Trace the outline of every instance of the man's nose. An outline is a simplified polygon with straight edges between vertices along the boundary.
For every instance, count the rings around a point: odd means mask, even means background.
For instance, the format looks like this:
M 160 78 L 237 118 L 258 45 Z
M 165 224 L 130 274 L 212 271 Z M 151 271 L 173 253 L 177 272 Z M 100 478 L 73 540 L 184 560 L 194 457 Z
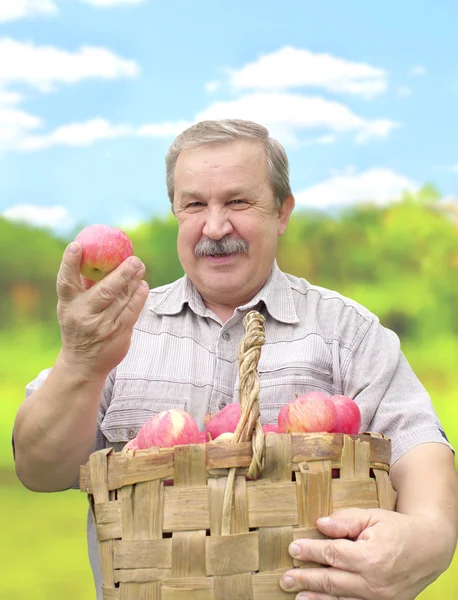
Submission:
M 207 209 L 206 214 L 206 218 L 202 234 L 208 238 L 218 240 L 229 234 L 234 230 L 225 210 L 217 209 Z

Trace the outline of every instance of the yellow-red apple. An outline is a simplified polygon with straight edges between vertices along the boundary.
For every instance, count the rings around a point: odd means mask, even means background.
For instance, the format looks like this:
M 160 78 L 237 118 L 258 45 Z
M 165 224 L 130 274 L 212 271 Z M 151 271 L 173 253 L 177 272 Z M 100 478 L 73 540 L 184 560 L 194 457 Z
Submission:
M 233 433 L 235 431 L 240 419 L 241 413 L 241 408 L 239 402 L 234 402 L 224 407 L 221 411 L 217 413 L 209 419 L 206 419 L 206 423 L 205 426 L 206 432 L 210 434 L 212 440 L 216 439 L 220 434 L 228 432 Z
M 301 432 L 328 432 L 332 431 L 335 425 L 336 417 L 336 412 L 334 404 L 324 392 L 308 392 L 298 397 L 294 400 L 283 406 L 279 411 L 278 420 L 279 429 L 281 433 Z
M 155 415 L 146 422 L 140 429 L 137 436 L 137 444 L 139 449 L 146 449 L 154 446 L 165 447 L 170 447 L 178 445 L 194 444 L 201 443 L 199 430 L 196 422 L 192 416 L 184 410 L 178 409 L 170 409 L 162 412 Z
M 92 281 L 98 281 L 104 278 L 107 274 L 113 270 L 127 258 L 133 255 L 133 248 L 132 243 L 128 236 L 121 230 L 117 228 L 101 224 L 95 224 L 87 227 L 80 231 L 74 240 L 82 246 L 82 257 L 80 267 L 81 275 L 86 279 Z
M 355 401 L 346 395 L 335 395 L 330 398 L 334 405 L 336 410 L 336 422 L 332 432 L 337 433 L 358 434 L 361 426 L 361 416 L 359 408 Z

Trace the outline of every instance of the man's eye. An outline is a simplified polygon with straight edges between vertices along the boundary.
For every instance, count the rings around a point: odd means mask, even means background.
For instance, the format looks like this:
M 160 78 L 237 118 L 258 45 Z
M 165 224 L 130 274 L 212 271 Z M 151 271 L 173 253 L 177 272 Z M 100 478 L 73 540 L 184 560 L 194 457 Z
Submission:
M 194 201 L 196 202 L 191 202 L 186 205 L 186 208 L 194 208 L 198 207 L 203 206 L 203 203 L 198 201 Z
M 235 204 L 237 205 L 244 204 L 246 201 L 242 199 L 235 199 L 231 201 L 231 204 Z

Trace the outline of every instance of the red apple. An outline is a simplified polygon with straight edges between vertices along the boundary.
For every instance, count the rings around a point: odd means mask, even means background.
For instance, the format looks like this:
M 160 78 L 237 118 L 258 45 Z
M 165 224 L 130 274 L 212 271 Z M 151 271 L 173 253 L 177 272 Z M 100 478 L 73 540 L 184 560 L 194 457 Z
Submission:
M 262 427 L 264 434 L 271 432 L 276 433 L 280 433 L 278 424 L 274 423 L 268 423 Z
M 113 270 L 127 258 L 133 255 L 133 248 L 132 243 L 128 236 L 121 230 L 113 227 L 101 224 L 94 224 L 85 228 L 76 236 L 75 241 L 81 245 L 82 249 L 82 256 L 80 268 L 81 275 L 88 280 L 93 281 L 98 281 L 104 278 L 107 274 Z
M 336 412 L 334 404 L 326 394 L 322 392 L 308 392 L 285 405 L 281 408 L 278 417 L 278 422 L 280 433 L 303 432 L 328 432 L 332 431 L 335 425 L 336 417 Z
M 157 414 L 147 421 L 140 429 L 137 436 L 138 449 L 145 449 L 153 446 L 166 447 L 170 447 L 178 445 L 193 444 L 200 443 L 200 433 L 197 424 L 192 416 L 184 410 L 178 409 L 170 409 Z
M 123 450 L 132 449 L 134 450 L 139 449 L 138 446 L 138 442 L 137 438 L 133 438 L 128 442 L 126 444 L 123 448 Z
M 337 433 L 358 434 L 361 426 L 361 414 L 358 406 L 353 399 L 344 395 L 335 395 L 330 398 L 334 404 L 336 411 L 336 422 L 332 432 Z
M 220 434 L 228 432 L 233 433 L 235 431 L 240 419 L 241 413 L 241 407 L 237 401 L 226 406 L 219 412 L 207 420 L 205 427 L 206 432 L 210 434 L 212 440 L 216 439 Z

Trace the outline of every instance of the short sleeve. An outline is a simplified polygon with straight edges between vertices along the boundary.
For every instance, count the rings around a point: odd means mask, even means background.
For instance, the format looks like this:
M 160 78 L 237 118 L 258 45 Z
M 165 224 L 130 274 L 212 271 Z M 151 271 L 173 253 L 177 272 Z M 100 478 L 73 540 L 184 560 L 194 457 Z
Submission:
M 433 442 L 446 444 L 452 449 L 427 391 L 413 371 L 401 349 L 399 338 L 395 333 L 381 325 L 376 317 L 372 323 L 356 350 L 349 356 L 347 364 L 342 367 L 344 394 L 354 398 L 361 410 L 363 430 L 381 433 L 392 440 L 392 464 L 410 449 L 422 443 Z

